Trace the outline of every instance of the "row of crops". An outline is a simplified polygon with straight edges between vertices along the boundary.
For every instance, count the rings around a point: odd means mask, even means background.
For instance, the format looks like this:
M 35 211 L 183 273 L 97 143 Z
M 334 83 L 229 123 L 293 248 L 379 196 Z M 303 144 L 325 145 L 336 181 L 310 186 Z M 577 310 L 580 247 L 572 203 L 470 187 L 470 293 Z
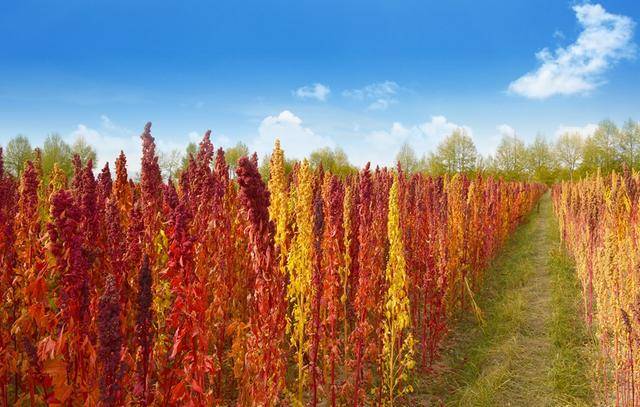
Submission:
M 39 158 L 27 164 L 20 181 L 0 172 L 0 404 L 143 405 L 392 405 L 411 389 L 412 376 L 431 367 L 454 313 L 474 309 L 473 293 L 482 282 L 482 270 L 543 192 L 542 185 L 500 181 L 491 178 L 458 176 L 437 178 L 366 166 L 358 175 L 342 179 L 302 161 L 286 175 L 283 152 L 277 142 L 272 156 L 268 184 L 259 176 L 256 157 L 240 159 L 232 178 L 222 150 L 215 151 L 207 133 L 177 181 L 163 182 L 149 123 L 141 137 L 143 152 L 140 182 L 129 180 L 124 153 L 116 160 L 113 178 L 108 165 L 95 177 L 90 165 L 75 158 L 75 174 L 70 181 L 59 170 L 44 179 Z M 565 234 L 573 233 L 568 220 Z M 619 312 L 609 316 L 618 322 Z M 619 354 L 626 349 L 621 340 Z
M 567 182 L 553 187 L 553 197 L 555 210 L 559 220 L 563 240 L 575 259 L 577 274 L 582 284 L 585 315 L 587 323 L 596 334 L 599 347 L 595 376 L 599 394 L 604 405 L 637 406 L 640 402 L 640 377 L 636 361 L 640 347 L 640 207 L 640 176 L 625 170 L 622 175 L 614 173 L 608 176 L 596 175 L 574 183 Z

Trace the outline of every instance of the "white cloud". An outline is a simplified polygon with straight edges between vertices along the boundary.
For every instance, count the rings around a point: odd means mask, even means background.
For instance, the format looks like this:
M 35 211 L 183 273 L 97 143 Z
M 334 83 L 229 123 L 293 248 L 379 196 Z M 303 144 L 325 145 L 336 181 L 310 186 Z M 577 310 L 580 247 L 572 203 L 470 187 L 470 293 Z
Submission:
M 310 152 L 318 148 L 325 147 L 333 148 L 335 144 L 332 139 L 318 135 L 309 128 L 303 126 L 300 118 L 287 109 L 276 116 L 268 116 L 262 120 L 258 130 L 258 136 L 250 143 L 249 148 L 251 152 L 256 151 L 260 158 L 272 151 L 276 137 L 280 139 L 282 147 L 287 157 L 294 158 L 303 158 L 308 156 Z
M 196 131 L 192 131 L 188 133 L 189 142 L 195 143 L 199 143 L 202 139 L 202 135 L 200 134 Z
M 330 88 L 320 83 L 314 83 L 316 84 L 304 86 L 299 88 L 293 92 L 295 96 L 301 99 L 315 99 L 322 102 L 326 101 L 327 98 L 330 93 Z
M 577 133 L 586 138 L 594 134 L 598 127 L 597 124 L 590 123 L 582 127 L 578 126 L 572 126 L 560 125 L 555 132 L 555 136 L 558 137 L 565 133 Z
M 536 58 L 541 62 L 541 66 L 536 70 L 528 73 L 511 83 L 508 88 L 510 92 L 534 99 L 544 99 L 554 95 L 569 95 L 579 93 L 587 93 L 603 83 L 602 74 L 621 59 L 632 58 L 635 54 L 635 45 L 632 41 L 635 23 L 630 17 L 608 13 L 600 4 L 582 4 L 573 7 L 577 20 L 583 29 L 575 42 L 567 47 L 559 47 L 551 52 L 547 47 L 536 53 Z
M 377 99 L 377 100 L 371 103 L 367 108 L 369 110 L 386 110 L 389 106 L 390 104 L 397 103 L 397 101 L 393 99 Z
M 117 125 L 106 115 L 100 116 L 101 124 L 97 129 L 91 128 L 84 124 L 78 124 L 75 130 L 68 135 L 67 141 L 72 144 L 77 138 L 82 137 L 92 146 L 95 148 L 97 157 L 96 167 L 99 171 L 106 162 L 111 162 L 110 169 L 114 170 L 114 163 L 122 149 L 127 157 L 127 165 L 130 176 L 139 171 L 140 167 L 141 152 L 140 139 L 134 132 L 130 130 Z
M 343 91 L 342 94 L 345 97 L 360 101 L 371 101 L 367 109 L 370 110 L 385 110 L 392 104 L 397 103 L 396 96 L 400 89 L 400 87 L 395 81 L 386 81 L 384 82 L 374 83 L 359 89 L 352 89 Z
M 514 128 L 507 124 L 501 124 L 497 126 L 498 133 L 499 131 L 500 136 L 505 137 L 514 137 L 516 136 L 516 132 Z
M 367 148 L 362 148 L 362 144 L 350 147 L 347 151 L 353 164 L 361 166 L 369 161 L 374 165 L 395 166 L 395 157 L 403 143 L 408 142 L 419 157 L 434 150 L 441 141 L 456 130 L 460 129 L 466 132 L 469 136 L 473 137 L 473 131 L 469 126 L 461 125 L 451 122 L 444 116 L 439 115 L 431 117 L 430 121 L 425 122 L 407 127 L 399 122 L 394 122 L 390 129 L 373 131 L 363 137 Z
M 107 116 L 103 114 L 103 115 L 100 116 L 101 122 L 102 127 L 106 130 L 123 134 L 134 135 L 134 132 L 130 130 L 120 126 L 115 123 Z
M 379 98 L 391 96 L 397 94 L 399 86 L 396 82 L 392 81 L 387 81 L 383 82 L 375 83 L 366 86 L 360 89 L 354 89 L 342 91 L 344 96 L 359 100 L 362 100 L 366 98 L 374 99 L 375 98 Z
M 448 121 L 446 117 L 441 115 L 432 116 L 430 121 L 423 123 L 418 126 L 421 132 L 430 138 L 441 139 L 449 135 L 458 129 L 462 129 L 470 136 L 472 136 L 472 129 L 467 126 L 461 125 Z
M 482 143 L 477 146 L 478 152 L 485 156 L 493 156 L 495 153 L 499 145 L 504 137 L 508 137 L 512 138 L 517 136 L 516 130 L 511 126 L 507 124 L 501 124 L 496 127 L 497 133 L 493 133 L 490 135 L 485 135 L 483 138 Z

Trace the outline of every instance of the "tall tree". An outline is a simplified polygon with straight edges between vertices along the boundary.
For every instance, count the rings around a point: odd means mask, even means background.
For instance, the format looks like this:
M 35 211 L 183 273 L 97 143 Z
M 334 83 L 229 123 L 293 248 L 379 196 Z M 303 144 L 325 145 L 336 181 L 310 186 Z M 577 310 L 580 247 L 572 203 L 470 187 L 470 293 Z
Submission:
M 174 179 L 184 164 L 185 158 L 182 154 L 181 151 L 177 149 L 174 149 L 167 153 L 161 152 L 159 156 L 159 164 L 162 174 L 165 179 Z M 188 157 L 187 162 L 188 164 Z
M 494 159 L 498 172 L 508 180 L 514 180 L 523 179 L 526 175 L 525 173 L 527 161 L 527 151 L 524 142 L 516 136 L 504 135 L 496 151 Z
M 640 169 L 640 122 L 629 119 L 617 134 L 616 142 L 616 146 L 620 161 L 629 167 L 635 169 Z
M 562 170 L 568 173 L 570 179 L 573 179 L 574 173 L 580 164 L 582 159 L 582 154 L 584 143 L 582 136 L 576 132 L 568 132 L 560 135 L 555 145 L 556 158 Z
M 583 159 L 581 169 L 581 173 L 592 173 L 599 170 L 601 172 L 606 174 L 614 170 L 620 169 L 620 161 L 616 149 L 616 142 L 619 138 L 619 130 L 612 120 L 604 120 L 599 124 L 597 129 L 593 135 L 586 140 L 583 151 Z
M 343 149 L 338 147 L 332 150 L 328 147 L 324 147 L 313 151 L 310 155 L 309 162 L 312 169 L 316 169 L 321 165 L 327 171 L 339 176 L 344 176 L 356 173 L 357 169 L 350 164 L 347 156 Z
M 242 157 L 249 156 L 249 150 L 246 144 L 239 142 L 235 146 L 227 148 L 225 152 L 226 161 L 229 167 L 230 176 L 234 176 L 238 161 Z
M 553 183 L 554 177 L 555 161 L 548 142 L 543 136 L 537 135 L 535 140 L 527 149 L 527 171 L 532 179 L 538 182 L 549 184 Z
M 83 165 L 85 165 L 91 160 L 92 164 L 92 168 L 96 168 L 96 160 L 97 156 L 96 151 L 91 145 L 87 143 L 85 137 L 79 136 L 75 141 L 71 149 L 73 155 L 77 154 L 80 158 Z
M 34 153 L 30 143 L 27 137 L 22 135 L 18 135 L 10 140 L 7 145 L 4 154 L 4 164 L 7 171 L 16 178 L 20 178 L 26 162 L 34 158 Z
M 419 159 L 416 154 L 415 151 L 408 142 L 404 142 L 396 156 L 396 161 L 401 165 L 402 169 L 409 173 L 421 172 L 426 170 L 425 160 Z
M 56 133 L 51 133 L 45 140 L 42 153 L 42 164 L 45 177 L 46 179 L 53 169 L 55 163 L 57 163 L 59 168 L 69 177 L 73 173 L 72 158 L 72 148 L 64 141 L 60 135 Z
M 462 129 L 457 129 L 440 143 L 435 154 L 432 154 L 429 160 L 430 171 L 436 174 L 449 173 L 466 173 L 476 171 L 478 157 L 477 150 L 471 137 Z
M 199 148 L 197 144 L 193 142 L 190 142 L 187 146 L 185 150 L 185 154 L 182 156 L 181 165 L 180 171 L 184 170 L 188 167 L 190 156 L 196 157 Z
M 272 154 L 265 154 L 263 158 L 261 159 L 259 168 L 259 172 L 262 178 L 265 182 L 269 180 L 271 171 L 270 169 L 272 157 Z M 297 161 L 293 159 L 288 158 L 284 157 L 284 173 L 288 176 L 292 171 L 294 166 Z

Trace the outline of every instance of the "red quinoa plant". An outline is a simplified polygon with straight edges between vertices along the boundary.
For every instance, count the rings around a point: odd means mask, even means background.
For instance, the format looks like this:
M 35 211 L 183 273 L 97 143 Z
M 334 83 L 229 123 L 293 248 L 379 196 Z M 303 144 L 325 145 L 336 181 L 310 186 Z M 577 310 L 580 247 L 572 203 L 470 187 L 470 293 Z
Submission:
M 272 406 L 289 403 L 304 405 L 402 405 L 413 360 L 420 360 L 425 372 L 436 360 L 452 314 L 469 309 L 487 263 L 542 192 L 542 186 L 469 176 L 433 177 L 367 165 L 360 173 L 342 178 L 304 162 L 287 175 L 283 151 L 277 143 L 270 161 L 269 187 L 261 180 L 256 156 L 240 158 L 233 178 L 222 149 L 214 150 L 210 131 L 205 133 L 196 153 L 189 156 L 175 179 L 163 180 L 149 122 L 141 135 L 142 155 L 139 183 L 129 178 L 124 152 L 117 156 L 113 180 L 109 164 L 94 174 L 91 163 L 75 158 L 72 180 L 57 166 L 44 180 L 40 152 L 25 167 L 19 182 L 4 172 L 0 154 L 0 405 L 243 405 Z M 589 312 L 608 331 L 601 341 L 619 367 L 615 377 L 621 403 L 636 399 L 639 306 L 631 284 L 611 287 L 598 271 L 604 267 L 618 282 L 626 279 L 627 253 L 635 253 L 638 182 L 637 174 L 577 187 L 564 186 L 556 200 L 564 237 L 579 257 Z M 599 311 L 612 297 L 622 305 L 622 310 Z

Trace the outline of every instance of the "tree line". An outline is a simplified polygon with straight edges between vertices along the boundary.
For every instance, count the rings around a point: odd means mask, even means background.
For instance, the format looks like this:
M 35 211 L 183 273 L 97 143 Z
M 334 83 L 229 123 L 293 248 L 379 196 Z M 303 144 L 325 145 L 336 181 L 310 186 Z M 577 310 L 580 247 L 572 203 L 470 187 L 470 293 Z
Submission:
M 483 156 L 479 154 L 472 138 L 462 129 L 455 130 L 438 145 L 435 151 L 426 153 L 420 157 L 409 143 L 404 143 L 395 157 L 405 171 L 437 175 L 457 173 L 477 174 L 483 173 L 511 180 L 535 181 L 550 184 L 560 180 L 579 178 L 598 172 L 605 174 L 625 168 L 640 169 L 640 122 L 630 119 L 619 127 L 611 119 L 600 122 L 593 134 L 586 137 L 577 132 L 567 132 L 562 134 L 553 142 L 538 134 L 528 146 L 518 135 L 504 135 L 493 155 Z M 97 151 L 80 136 L 70 145 L 59 134 L 48 135 L 41 147 L 33 148 L 28 138 L 23 135 L 16 136 L 7 143 L 4 153 L 6 170 L 15 177 L 19 177 L 26 162 L 40 155 L 45 179 L 57 163 L 61 170 L 70 177 L 73 171 L 72 158 L 77 154 L 85 165 L 91 160 L 95 165 Z M 358 168 L 352 164 L 344 150 L 339 147 L 333 149 L 325 147 L 313 151 L 308 158 L 312 169 L 321 166 L 335 175 L 345 176 L 357 173 Z M 177 149 L 160 154 L 159 163 L 163 175 L 166 179 L 175 178 L 188 166 L 189 158 L 197 153 L 198 146 L 191 142 L 184 151 Z M 240 142 L 224 151 L 230 174 L 233 176 L 238 159 L 250 153 L 246 144 Z M 261 161 L 260 172 L 264 178 L 268 178 L 270 157 L 266 154 Z M 296 161 L 288 158 L 285 163 L 285 171 L 290 172 Z
M 584 136 L 577 132 L 564 132 L 553 143 L 540 134 L 528 145 L 516 135 L 504 135 L 494 154 L 485 157 L 479 154 L 471 137 L 462 129 L 456 130 L 439 144 L 436 150 L 419 158 L 411 146 L 405 143 L 400 150 L 396 158 L 403 168 L 415 172 L 425 172 L 435 175 L 450 173 L 475 173 L 480 172 L 512 180 L 535 181 L 550 184 L 560 180 L 579 178 L 596 173 L 607 174 L 627 168 L 640 170 L 640 122 L 629 119 L 619 128 L 611 119 L 600 122 L 592 135 Z

